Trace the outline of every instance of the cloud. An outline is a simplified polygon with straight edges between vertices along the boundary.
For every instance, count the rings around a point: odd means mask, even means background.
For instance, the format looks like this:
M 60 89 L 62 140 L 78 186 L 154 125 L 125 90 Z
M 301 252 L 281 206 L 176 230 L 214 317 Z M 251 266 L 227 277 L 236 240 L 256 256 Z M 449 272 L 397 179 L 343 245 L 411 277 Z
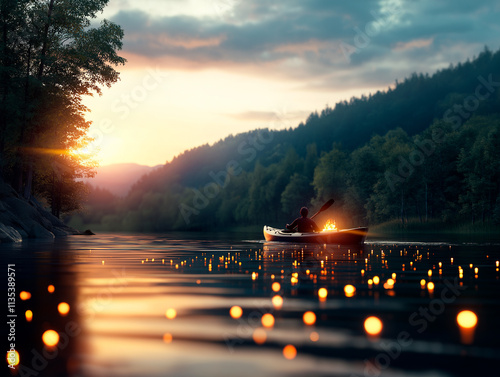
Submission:
M 111 18 L 125 29 L 125 53 L 168 68 L 183 69 L 203 69 L 212 68 L 242 70 L 250 74 L 267 75 L 280 79 L 296 80 L 310 87 L 358 86 L 391 82 L 414 71 L 425 71 L 476 55 L 485 44 L 494 49 L 498 48 L 497 36 L 498 32 L 497 20 L 500 16 L 500 7 L 487 0 L 445 0 L 437 2 L 433 0 L 412 1 L 392 0 L 342 2 L 327 0 L 278 0 L 271 2 L 267 0 L 211 0 L 216 10 L 212 16 L 178 15 L 157 15 L 141 10 L 124 8 Z

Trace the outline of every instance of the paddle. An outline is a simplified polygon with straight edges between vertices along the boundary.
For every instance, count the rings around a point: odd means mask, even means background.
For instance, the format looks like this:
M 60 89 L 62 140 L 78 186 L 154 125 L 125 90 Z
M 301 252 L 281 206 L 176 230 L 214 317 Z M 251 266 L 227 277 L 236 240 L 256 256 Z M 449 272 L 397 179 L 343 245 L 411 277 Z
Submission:
M 326 210 L 332 206 L 335 200 L 331 199 L 323 205 L 318 212 L 311 217 L 309 218 L 312 219 L 322 212 Z

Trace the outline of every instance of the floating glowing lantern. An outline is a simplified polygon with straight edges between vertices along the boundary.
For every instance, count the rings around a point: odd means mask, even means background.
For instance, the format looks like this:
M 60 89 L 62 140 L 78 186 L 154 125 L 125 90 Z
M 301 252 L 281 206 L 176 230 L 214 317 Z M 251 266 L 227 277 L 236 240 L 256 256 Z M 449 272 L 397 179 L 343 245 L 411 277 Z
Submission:
M 364 325 L 365 331 L 371 336 L 376 336 L 380 334 L 382 330 L 383 326 L 382 321 L 378 318 L 374 316 L 370 316 L 365 320 Z
M 297 354 L 297 352 L 296 348 L 292 345 L 289 344 L 285 346 L 283 350 L 283 354 L 286 359 L 291 360 L 295 358 Z
M 279 282 L 274 282 L 272 285 L 272 289 L 274 292 L 278 292 L 281 288 L 281 286 Z
M 55 289 L 54 285 L 49 285 L 47 288 L 47 289 L 49 293 L 52 293 L 56 290 Z
M 425 288 L 426 284 L 426 283 L 425 279 L 421 279 L 420 284 L 422 288 Z
M 427 284 L 427 288 L 429 291 L 433 291 L 435 287 L 434 283 L 432 282 L 428 282 Z
M 237 319 L 241 317 L 243 313 L 243 311 L 241 307 L 237 306 L 234 306 L 230 308 L 230 316 L 235 319 Z
M 428 270 L 428 276 L 431 277 L 432 275 L 432 270 Z
M 380 278 L 378 276 L 374 276 L 373 279 L 373 283 L 376 285 L 378 285 L 380 281 Z
M 326 223 L 322 231 L 333 231 L 337 230 L 337 228 L 334 220 L 333 223 L 329 218 Z
M 356 291 L 356 288 L 354 286 L 350 285 L 346 285 L 344 288 L 344 290 L 346 297 L 353 297 Z
M 394 285 L 394 280 L 390 278 L 391 279 L 389 279 L 385 282 L 383 287 L 385 288 L 383 289 L 393 289 Z
M 65 302 L 61 302 L 58 306 L 58 310 L 61 315 L 64 316 L 68 314 L 70 310 L 70 305 Z
M 473 311 L 465 310 L 460 312 L 457 316 L 457 322 L 459 326 L 461 341 L 465 344 L 472 344 L 473 342 L 475 329 L 478 321 L 476 314 Z
M 315 313 L 311 311 L 308 311 L 303 314 L 303 322 L 307 325 L 314 325 L 316 321 L 316 317 Z
M 44 344 L 49 347 L 53 347 L 57 345 L 59 341 L 59 335 L 56 331 L 52 330 L 48 330 L 43 333 L 42 338 Z
M 282 309 L 281 308 L 283 304 L 283 298 L 281 296 L 277 295 L 275 295 L 272 299 L 272 303 L 274 307 L 274 308 L 278 309 Z
M 263 326 L 269 328 L 274 326 L 275 320 L 273 315 L 269 313 L 267 313 L 263 315 L 261 319 L 261 322 Z
M 172 343 L 172 341 L 174 338 L 171 333 L 167 333 L 163 334 L 163 341 L 166 343 Z
M 467 310 L 465 310 L 460 312 L 457 316 L 457 322 L 460 327 L 468 329 L 473 328 L 477 325 L 477 317 L 475 313 L 471 311 Z
M 24 314 L 25 317 L 27 322 L 31 322 L 33 319 L 33 312 L 30 310 L 26 310 L 26 312 Z
M 264 344 L 267 339 L 267 334 L 265 330 L 261 328 L 258 328 L 254 330 L 252 336 L 253 339 L 256 344 L 260 345 Z
M 20 359 L 19 353 L 17 351 L 13 350 L 14 351 L 8 351 L 6 357 L 7 363 L 12 366 L 16 366 L 19 365 Z
M 328 294 L 328 292 L 326 288 L 320 288 L 318 291 L 318 296 L 319 298 L 324 300 L 324 298 L 325 300 Z
M 177 314 L 176 310 L 173 308 L 168 308 L 165 314 L 166 318 L 171 319 L 172 319 L 176 318 Z
M 314 331 L 315 332 L 311 332 L 310 336 L 310 340 L 314 342 L 315 342 L 319 340 L 319 335 L 318 333 Z
M 27 300 L 29 300 L 31 297 L 31 293 L 26 291 L 21 291 L 19 295 L 20 299 L 24 301 Z

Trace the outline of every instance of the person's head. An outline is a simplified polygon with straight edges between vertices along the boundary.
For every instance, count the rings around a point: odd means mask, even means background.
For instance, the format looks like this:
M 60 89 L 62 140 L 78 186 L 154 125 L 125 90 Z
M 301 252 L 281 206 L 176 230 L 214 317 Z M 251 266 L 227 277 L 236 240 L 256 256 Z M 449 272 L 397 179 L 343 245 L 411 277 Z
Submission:
M 303 207 L 300 209 L 300 213 L 302 217 L 307 217 L 308 215 L 308 211 L 307 207 Z

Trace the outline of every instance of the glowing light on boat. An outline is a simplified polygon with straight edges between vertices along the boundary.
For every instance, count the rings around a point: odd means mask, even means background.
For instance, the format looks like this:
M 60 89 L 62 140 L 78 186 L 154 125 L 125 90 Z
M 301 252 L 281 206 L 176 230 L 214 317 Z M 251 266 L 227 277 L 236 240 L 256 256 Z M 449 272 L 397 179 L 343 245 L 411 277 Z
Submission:
M 275 320 L 273 315 L 269 313 L 267 313 L 263 315 L 261 319 L 261 322 L 263 326 L 269 328 L 274 326 Z
M 356 291 L 356 288 L 354 286 L 350 285 L 346 285 L 344 288 L 344 292 L 347 298 L 348 297 L 353 297 Z
M 338 230 L 336 226 L 335 221 L 332 222 L 329 218 L 326 223 L 323 229 L 322 230 L 323 232 L 328 231 L 334 231 Z
M 171 308 L 167 309 L 167 310 L 165 314 L 166 318 L 171 319 L 172 319 L 176 318 L 177 314 L 176 310 L 172 308 Z
M 53 347 L 57 345 L 59 341 L 59 335 L 56 331 L 52 330 L 48 330 L 44 332 L 42 336 L 42 340 L 45 345 L 49 347 Z
M 31 297 L 31 293 L 26 291 L 21 291 L 19 295 L 20 299 L 24 301 L 27 300 L 29 300 Z
M 457 322 L 459 326 L 463 328 L 468 329 L 474 328 L 477 324 L 477 317 L 475 313 L 471 311 L 467 310 L 465 310 L 460 312 L 457 316 Z
M 283 354 L 286 359 L 291 360 L 295 358 L 297 354 L 297 352 L 296 348 L 292 345 L 288 344 L 283 349 Z
M 20 361 L 20 357 L 18 352 L 14 350 L 15 351 L 8 351 L 7 353 L 6 360 L 7 358 L 7 363 L 12 366 L 16 366 L 18 365 Z
M 58 310 L 61 315 L 64 316 L 68 314 L 70 310 L 70 305 L 65 302 L 61 302 L 58 306 Z
M 378 335 L 382 332 L 383 326 L 382 321 L 378 318 L 374 316 L 370 316 L 365 320 L 364 325 L 365 330 L 369 335 L 374 336 Z
M 311 311 L 308 311 L 303 314 L 303 322 L 307 325 L 314 325 L 316 321 L 316 317 L 315 313 Z

